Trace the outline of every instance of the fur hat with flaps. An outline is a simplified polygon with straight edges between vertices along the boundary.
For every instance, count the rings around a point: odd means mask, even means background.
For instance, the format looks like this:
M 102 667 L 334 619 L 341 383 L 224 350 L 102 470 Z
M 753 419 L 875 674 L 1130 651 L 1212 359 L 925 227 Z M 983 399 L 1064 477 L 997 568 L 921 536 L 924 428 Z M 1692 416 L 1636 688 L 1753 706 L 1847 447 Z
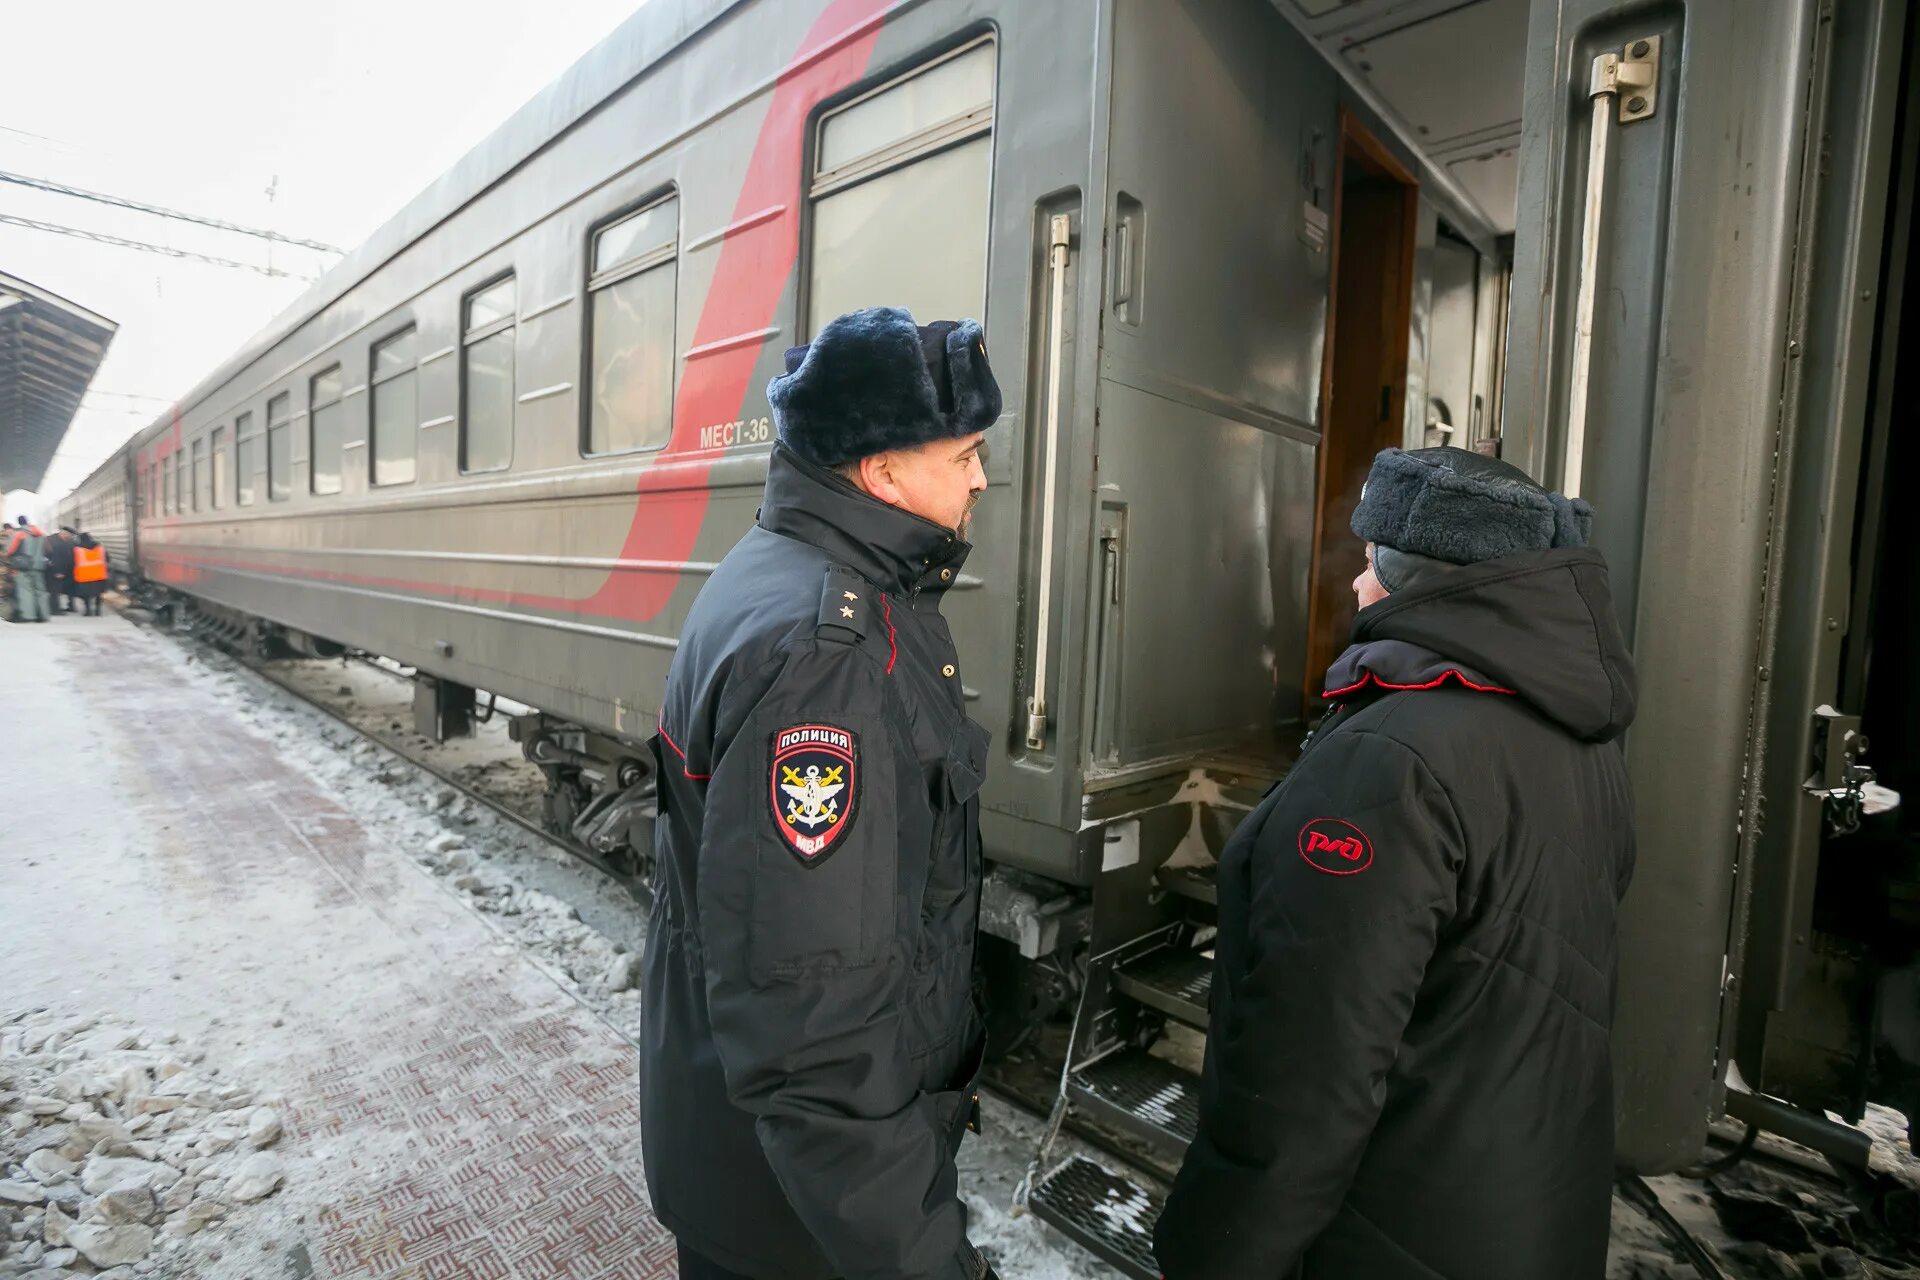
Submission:
M 1396 591 L 1433 572 L 1522 552 L 1586 546 L 1591 532 L 1592 511 L 1587 502 L 1547 490 L 1509 463 L 1451 446 L 1405 451 L 1390 447 L 1376 456 L 1350 524 L 1355 535 L 1375 545 L 1374 574 L 1389 592 Z
M 1003 399 L 988 363 L 981 326 L 975 320 L 941 321 L 918 327 L 908 310 L 878 306 L 841 315 L 824 326 L 809 345 L 787 350 L 784 374 L 771 379 L 767 391 L 778 439 L 794 452 L 821 466 L 835 466 L 891 449 L 906 448 L 985 431 L 1000 415 Z

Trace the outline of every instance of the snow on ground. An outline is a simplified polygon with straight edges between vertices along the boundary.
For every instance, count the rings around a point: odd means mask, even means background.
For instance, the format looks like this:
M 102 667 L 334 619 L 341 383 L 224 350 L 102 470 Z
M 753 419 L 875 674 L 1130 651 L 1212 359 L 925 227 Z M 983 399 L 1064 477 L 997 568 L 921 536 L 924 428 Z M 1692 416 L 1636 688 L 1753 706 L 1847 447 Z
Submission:
M 273 679 L 290 687 L 407 758 L 416 759 L 532 823 L 540 820 L 545 779 L 539 768 L 526 760 L 507 732 L 511 714 L 525 708 L 481 696 L 471 734 L 437 742 L 413 730 L 413 684 L 399 665 L 356 659 L 279 661 L 271 666 Z
M 0 1014 L 0 1098 L 7 1120 L 0 1132 L 0 1167 L 18 1167 L 20 1176 L 0 1180 L 0 1255 L 15 1266 L 59 1273 L 77 1270 L 82 1259 L 114 1277 L 152 1275 L 191 1236 L 281 1189 L 286 1168 L 271 1148 L 283 1134 L 278 1111 L 252 1090 L 225 1077 L 203 1050 L 186 1044 L 177 1032 L 149 1034 L 91 1016 L 71 1019 L 43 1010 Z
M 510 823 L 401 756 L 374 743 L 219 652 L 187 642 L 176 642 L 189 677 L 233 707 L 240 721 L 275 744 L 283 756 L 482 915 L 495 930 L 526 953 L 568 991 L 632 1040 L 639 1028 L 638 955 L 644 932 L 644 911 L 623 888 L 553 844 Z M 317 677 L 318 683 L 337 683 L 354 672 L 328 669 Z M 391 679 L 374 672 L 374 683 Z

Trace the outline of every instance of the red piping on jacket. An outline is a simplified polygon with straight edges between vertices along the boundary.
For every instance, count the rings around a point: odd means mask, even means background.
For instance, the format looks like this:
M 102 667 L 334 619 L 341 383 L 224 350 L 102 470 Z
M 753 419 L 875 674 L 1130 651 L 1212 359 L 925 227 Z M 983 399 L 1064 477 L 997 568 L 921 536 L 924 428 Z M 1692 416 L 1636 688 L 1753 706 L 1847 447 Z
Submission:
M 1432 681 L 1420 684 L 1398 684 L 1382 681 L 1369 670 L 1359 682 L 1341 689 L 1325 691 L 1321 697 L 1330 700 L 1348 695 L 1371 685 L 1378 688 L 1393 691 L 1424 691 L 1441 687 L 1450 676 L 1464 687 L 1479 692 L 1518 696 L 1514 690 L 1495 686 L 1478 684 L 1468 679 L 1458 669 L 1449 669 Z
M 890 655 L 885 674 L 891 675 L 897 659 L 897 648 L 895 628 L 891 622 L 891 613 L 890 600 L 883 592 L 883 604 L 885 612 L 885 619 L 889 634 Z
M 683 774 L 690 780 L 702 781 L 711 779 L 712 774 L 695 774 L 688 769 L 686 752 L 675 743 L 665 730 L 663 718 L 656 721 L 659 735 L 675 753 L 680 756 L 683 762 Z

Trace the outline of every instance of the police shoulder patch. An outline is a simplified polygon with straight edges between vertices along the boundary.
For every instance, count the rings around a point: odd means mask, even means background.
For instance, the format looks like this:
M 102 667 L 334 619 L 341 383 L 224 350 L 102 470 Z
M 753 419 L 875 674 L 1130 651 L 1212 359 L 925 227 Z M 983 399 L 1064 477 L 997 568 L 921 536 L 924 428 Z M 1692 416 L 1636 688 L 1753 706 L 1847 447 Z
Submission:
M 856 815 L 859 793 L 857 734 L 831 725 L 814 723 L 782 728 L 773 735 L 769 794 L 774 825 L 791 854 L 804 866 L 818 866 L 842 843 Z

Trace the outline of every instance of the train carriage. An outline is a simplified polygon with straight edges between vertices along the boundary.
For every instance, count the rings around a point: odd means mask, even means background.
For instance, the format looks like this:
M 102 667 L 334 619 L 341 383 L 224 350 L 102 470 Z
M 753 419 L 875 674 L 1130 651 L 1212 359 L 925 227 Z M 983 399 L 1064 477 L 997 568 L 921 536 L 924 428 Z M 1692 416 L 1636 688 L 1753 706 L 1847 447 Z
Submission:
M 1443 442 L 1495 451 L 1593 502 L 1644 684 L 1629 756 L 1641 796 L 1639 877 L 1622 922 L 1620 1154 L 1630 1168 L 1664 1171 L 1694 1160 L 1723 1105 L 1841 1154 L 1857 1150 L 1819 1112 L 1856 1116 L 1869 1095 L 1910 1102 L 1920 1065 L 1908 877 L 1897 840 L 1862 818 L 1862 710 L 1895 777 L 1916 774 L 1915 686 L 1895 669 L 1920 627 L 1888 599 L 1911 581 L 1912 514 L 1885 497 L 1912 441 L 1896 429 L 1916 152 L 1913 33 L 1895 1 L 1623 4 L 1607 0 L 1049 0 L 654 0 L 377 233 L 121 454 L 148 596 L 266 646 L 375 652 L 418 668 L 435 725 L 454 729 L 475 686 L 538 709 L 515 729 L 554 784 L 554 820 L 621 805 L 632 829 L 595 847 L 643 878 L 649 738 L 679 625 L 706 575 L 753 520 L 771 439 L 764 384 L 827 317 L 873 302 L 983 319 L 1004 393 L 969 565 L 945 606 L 994 745 L 983 800 L 995 986 L 1014 1023 L 1074 1016 L 1063 1097 L 1174 1159 L 1193 1133 L 1192 1076 L 1153 1043 L 1165 1022 L 1204 1025 L 1212 859 L 1244 808 L 1285 769 L 1352 617 L 1350 507 L 1378 448 Z M 1036 1207 L 1121 1266 L 1150 1275 L 1143 1241 L 1087 1207 L 1126 1190 L 1107 1172 L 1070 1163 L 1039 1189 Z M 1373 71 L 1450 123 L 1432 140 L 1381 106 Z
M 706 573 L 753 518 L 771 435 L 762 389 L 785 349 L 839 311 L 885 299 L 929 315 L 983 316 L 1007 393 L 970 573 L 958 585 L 953 623 L 980 676 L 968 695 L 982 721 L 1003 726 L 989 783 L 988 838 L 1000 863 L 1085 889 L 1123 845 L 1139 866 L 1159 861 L 1194 828 L 1193 786 L 1224 798 L 1201 824 L 1215 835 L 1280 766 L 1351 609 L 1345 510 L 1375 448 L 1429 437 L 1428 371 L 1485 402 L 1494 350 L 1495 229 L 1388 129 L 1275 10 L 1246 5 L 791 4 L 651 6 L 413 204 L 133 446 L 145 575 L 153 583 L 310 637 L 386 654 L 452 684 L 498 691 L 629 750 L 649 734 L 678 625 Z M 1355 370 L 1323 376 L 1331 255 L 1324 234 L 1346 166 L 1360 175 L 1347 199 L 1394 244 L 1359 290 L 1398 295 L 1399 315 L 1347 338 Z M 1215 84 L 1271 75 L 1273 95 L 1220 95 L 1199 133 L 1152 127 L 1183 109 L 1184 88 L 1155 70 L 1171 49 Z M 1354 397 L 1356 428 L 1330 464 L 1320 446 L 1323 410 L 1341 376 L 1390 382 Z M 1242 173 L 1232 202 L 1211 182 L 1266 137 L 1296 157 Z M 1469 259 L 1430 309 L 1432 246 L 1442 238 Z

